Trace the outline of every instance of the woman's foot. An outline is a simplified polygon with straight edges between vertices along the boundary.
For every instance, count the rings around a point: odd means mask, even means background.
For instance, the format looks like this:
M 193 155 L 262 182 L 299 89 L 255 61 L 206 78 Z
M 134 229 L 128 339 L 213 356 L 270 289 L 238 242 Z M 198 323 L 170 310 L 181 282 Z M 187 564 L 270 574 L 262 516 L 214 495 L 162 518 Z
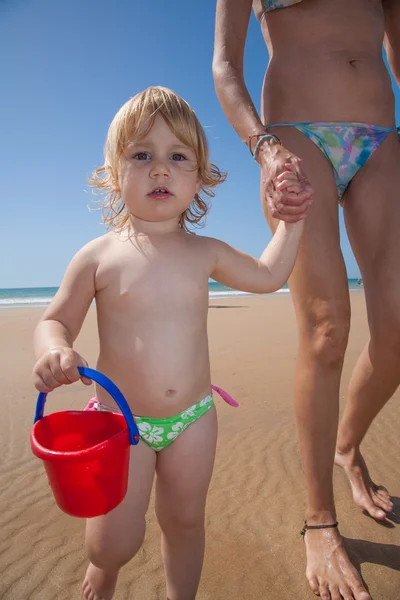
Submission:
M 86 573 L 82 587 L 83 595 L 86 600 L 112 600 L 112 599 L 116 584 L 118 575 L 118 571 L 107 571 L 97 568 L 91 563 L 90 563 Z
M 304 537 L 306 548 L 307 564 L 306 575 L 311 588 L 315 595 L 320 596 L 322 600 L 371 600 L 371 597 L 363 585 L 359 574 L 351 562 L 343 545 L 343 541 L 337 528 L 307 530 Z
M 353 449 L 347 452 L 336 451 L 335 460 L 335 464 L 343 468 L 350 483 L 355 504 L 365 511 L 372 517 L 379 520 L 385 520 L 386 514 L 392 512 L 394 507 L 387 490 L 382 486 L 376 485 L 372 480 L 369 474 L 367 466 L 359 450 Z

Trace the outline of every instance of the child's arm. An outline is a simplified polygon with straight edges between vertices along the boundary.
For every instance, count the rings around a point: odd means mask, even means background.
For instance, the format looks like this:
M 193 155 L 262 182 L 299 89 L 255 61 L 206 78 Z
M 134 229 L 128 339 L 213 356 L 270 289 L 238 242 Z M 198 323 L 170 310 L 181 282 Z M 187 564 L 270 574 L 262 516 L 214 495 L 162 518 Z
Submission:
M 77 367 L 87 365 L 86 361 L 77 353 L 73 349 L 73 343 L 78 335 L 89 307 L 96 293 L 95 284 L 95 275 L 98 263 L 96 250 L 97 245 L 95 240 L 84 247 L 75 255 L 68 267 L 61 285 L 56 295 L 42 317 L 34 333 L 34 350 L 37 361 L 33 370 L 34 382 L 36 387 L 39 391 L 48 392 L 63 384 L 68 384 L 78 380 L 80 376 Z M 90 380 L 82 378 L 83 383 L 90 384 Z
M 293 223 L 287 223 L 280 221 L 273 238 L 264 251 L 262 255 L 258 260 L 249 255 L 239 251 L 219 240 L 213 240 L 216 251 L 216 264 L 210 276 L 217 281 L 229 287 L 243 291 L 254 293 L 267 293 L 279 290 L 287 281 L 294 266 L 304 225 L 304 220 Z

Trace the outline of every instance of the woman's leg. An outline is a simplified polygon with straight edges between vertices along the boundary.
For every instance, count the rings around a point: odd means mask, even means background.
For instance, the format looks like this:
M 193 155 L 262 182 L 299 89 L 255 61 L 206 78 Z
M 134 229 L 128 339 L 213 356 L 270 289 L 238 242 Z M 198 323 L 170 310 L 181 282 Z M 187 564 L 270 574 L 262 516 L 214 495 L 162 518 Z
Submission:
M 155 471 L 156 453 L 142 441 L 136 446 L 131 446 L 128 487 L 127 494 L 121 503 L 116 508 L 106 515 L 88 519 L 86 529 L 86 544 L 88 556 L 90 563 L 88 567 L 82 588 L 86 600 L 111 600 L 116 585 L 119 569 L 128 562 L 139 550 L 143 542 L 145 531 L 145 516 L 148 506 Z
M 165 569 L 168 600 L 195 600 L 203 563 L 205 538 L 204 525 L 206 499 L 213 468 L 217 436 L 217 422 L 215 406 L 182 432 L 172 444 L 160 452 L 157 461 L 156 512 L 162 532 L 162 550 Z
M 304 168 L 315 191 L 313 202 L 305 222 L 305 230 L 295 268 L 289 282 L 295 307 L 298 326 L 299 345 L 295 379 L 295 408 L 300 449 L 307 488 L 308 502 L 306 516 L 309 525 L 331 524 L 337 520 L 334 504 L 332 476 L 337 430 L 340 380 L 349 331 L 350 309 L 347 276 L 339 242 L 338 199 L 331 166 L 317 147 L 299 132 L 292 128 L 282 127 L 273 131 L 281 138 L 285 146 L 302 158 Z M 357 572 L 350 562 L 337 529 L 308 530 L 305 536 L 307 559 L 307 574 L 312 590 L 326 600 L 352 599 L 369 600 L 370 596 L 366 591 Z M 266 214 L 272 227 L 276 227 Z
M 345 469 L 351 485 L 355 503 L 375 518 L 382 519 L 394 508 L 388 493 L 384 488 L 374 485 L 359 449 L 361 442 L 374 418 L 400 385 L 400 160 L 400 144 L 394 132 L 388 138 L 369 160 L 352 182 L 345 199 L 345 217 L 349 238 L 363 277 L 371 338 L 358 360 L 349 386 L 348 399 L 338 435 L 336 462 Z

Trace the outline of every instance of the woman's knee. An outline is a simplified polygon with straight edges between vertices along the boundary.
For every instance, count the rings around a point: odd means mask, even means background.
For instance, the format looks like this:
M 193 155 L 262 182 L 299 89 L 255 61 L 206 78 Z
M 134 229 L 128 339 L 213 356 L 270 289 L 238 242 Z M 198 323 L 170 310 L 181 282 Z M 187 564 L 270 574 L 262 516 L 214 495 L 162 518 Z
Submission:
M 350 328 L 350 308 L 333 308 L 309 316 L 305 324 L 300 329 L 300 343 L 301 347 L 306 348 L 308 353 L 316 360 L 325 365 L 334 367 L 342 365 L 347 345 Z
M 92 564 L 101 569 L 119 569 L 130 561 L 137 553 L 142 546 L 145 534 L 145 523 L 132 534 L 128 530 L 120 533 L 120 536 L 116 536 L 114 531 L 111 536 L 86 535 L 86 549 L 88 558 Z

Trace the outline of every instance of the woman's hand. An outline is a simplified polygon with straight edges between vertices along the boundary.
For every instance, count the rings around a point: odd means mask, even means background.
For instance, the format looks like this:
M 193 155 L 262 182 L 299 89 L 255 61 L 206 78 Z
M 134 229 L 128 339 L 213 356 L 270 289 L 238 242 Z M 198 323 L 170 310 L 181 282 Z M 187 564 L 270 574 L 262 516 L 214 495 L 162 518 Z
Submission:
M 290 223 L 296 222 L 305 218 L 307 209 L 312 202 L 312 198 L 314 191 L 303 168 L 301 159 L 282 146 L 274 145 L 266 148 L 261 148 L 257 158 L 262 170 L 263 199 L 267 206 L 269 214 L 274 218 Z

